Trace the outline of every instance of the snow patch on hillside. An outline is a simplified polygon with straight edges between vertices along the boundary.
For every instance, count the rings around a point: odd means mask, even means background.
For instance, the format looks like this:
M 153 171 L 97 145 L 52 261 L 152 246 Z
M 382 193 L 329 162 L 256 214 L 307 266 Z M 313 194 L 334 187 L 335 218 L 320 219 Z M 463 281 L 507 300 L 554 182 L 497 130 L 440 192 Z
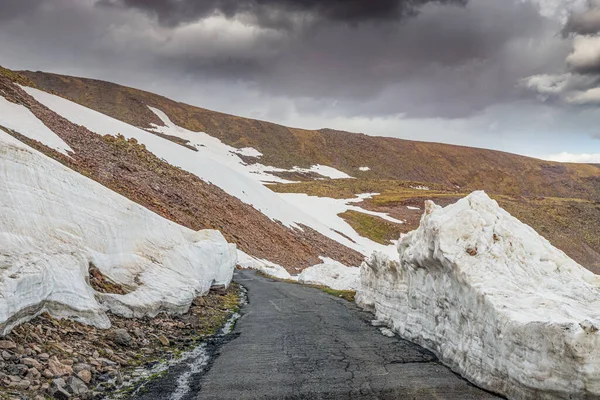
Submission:
M 375 242 L 358 234 L 339 214 L 351 210 L 379 217 L 391 222 L 400 224 L 404 223 L 384 213 L 369 211 L 354 205 L 374 195 L 370 193 L 358 195 L 355 199 L 335 199 L 324 197 L 309 196 L 305 194 L 291 193 L 280 193 L 279 195 L 287 202 L 310 214 L 330 229 L 337 231 L 349 238 L 352 242 L 347 246 L 356 250 L 368 257 L 374 251 L 379 251 L 389 255 L 393 255 L 397 254 L 396 247 L 391 244 L 386 246 Z M 315 229 L 321 233 L 326 234 L 318 229 Z
M 249 157 L 253 157 L 257 158 L 262 157 L 263 154 L 259 151 L 251 147 L 247 147 L 243 148 L 240 148 L 233 151 L 235 153 L 244 156 Z
M 370 168 L 365 166 L 366 167 L 359 167 L 359 170 L 363 172 L 364 172 L 370 171 Z
M 237 250 L 238 256 L 238 263 L 242 268 L 256 270 L 261 272 L 267 275 L 280 279 L 289 280 L 294 280 L 294 277 L 287 272 L 284 267 L 266 260 L 257 258 L 249 255 L 240 250 Z
M 358 290 L 360 283 L 360 268 L 356 267 L 348 267 L 332 259 L 320 256 L 322 263 L 308 268 L 302 271 L 298 276 L 298 282 L 304 284 L 308 284 L 326 286 L 336 290 Z
M 25 106 L 13 103 L 0 96 L 0 125 L 8 129 L 13 130 L 29 138 L 41 142 L 47 146 L 58 151 L 63 154 L 68 155 L 67 151 L 72 152 L 72 149 L 59 137 L 47 127 L 28 109 Z
M 332 179 L 350 179 L 354 178 L 347 174 L 332 167 L 316 164 L 318 165 L 314 165 L 307 169 L 298 167 L 294 167 L 292 171 L 296 172 L 307 173 L 315 173 L 325 177 Z
M 600 281 L 598 277 L 573 261 L 530 228 L 503 210 L 483 192 L 476 192 L 444 209 L 428 201 L 419 228 L 405 236 L 398 242 L 398 254 L 392 258 L 377 252 L 361 266 L 361 288 L 356 299 L 360 305 L 375 312 L 378 320 L 384 322 L 398 334 L 431 350 L 447 365 L 479 386 L 515 399 L 596 398 L 600 395 Z
M 206 293 L 213 284 L 229 285 L 236 261 L 235 245 L 229 245 L 218 231 L 194 231 L 171 222 L 30 148 L 4 132 L 0 131 L 0 312 L 0 335 L 5 334 L 16 325 L 46 311 L 58 318 L 70 318 L 103 328 L 110 327 L 105 311 L 128 317 L 153 316 L 160 312 L 185 312 L 195 297 Z M 96 293 L 88 283 L 88 268 L 92 264 L 111 280 L 129 288 L 130 292 L 124 295 Z

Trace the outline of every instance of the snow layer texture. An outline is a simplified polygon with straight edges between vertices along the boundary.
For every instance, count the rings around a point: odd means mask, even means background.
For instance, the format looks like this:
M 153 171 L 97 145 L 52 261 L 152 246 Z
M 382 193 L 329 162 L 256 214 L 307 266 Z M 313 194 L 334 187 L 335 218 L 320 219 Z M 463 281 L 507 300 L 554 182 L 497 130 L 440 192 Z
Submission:
M 358 304 L 374 311 L 377 317 L 400 335 L 435 352 L 443 362 L 479 386 L 515 399 L 599 398 L 600 388 L 600 294 L 598 277 L 573 261 L 530 228 L 503 210 L 483 192 L 475 192 L 455 204 L 443 209 L 428 201 L 419 228 L 402 238 L 398 244 L 399 259 L 391 260 L 384 254 L 376 253 L 361 266 L 361 288 L 357 297 Z
M 207 292 L 213 284 L 229 285 L 236 261 L 235 246 L 228 244 L 218 231 L 194 231 L 171 222 L 138 205 L 21 143 L 0 130 L 0 263 L 0 334 L 5 334 L 16 325 L 45 311 L 59 318 L 70 318 L 103 328 L 108 328 L 110 323 L 104 312 L 109 311 L 127 317 L 153 316 L 160 312 L 186 312 L 193 298 Z M 105 276 L 129 289 L 126 295 L 96 293 L 87 282 L 90 263 L 96 266 Z

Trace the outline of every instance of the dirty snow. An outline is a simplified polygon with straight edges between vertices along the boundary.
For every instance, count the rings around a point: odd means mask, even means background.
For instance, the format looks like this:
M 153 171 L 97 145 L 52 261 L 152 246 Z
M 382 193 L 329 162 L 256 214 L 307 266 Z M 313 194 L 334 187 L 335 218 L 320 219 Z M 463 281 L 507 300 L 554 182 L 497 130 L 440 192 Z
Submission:
M 377 252 L 361 266 L 361 288 L 356 299 L 360 305 L 375 312 L 377 320 L 385 322 L 394 332 L 431 350 L 447 365 L 479 386 L 514 399 L 598 398 L 600 392 L 600 278 L 576 263 L 530 228 L 503 210 L 483 192 L 475 192 L 453 205 L 443 208 L 428 202 L 419 228 L 402 238 L 398 244 L 398 254 L 392 258 Z
M 72 149 L 58 136 L 47 127 L 28 109 L 25 106 L 13 103 L 0 96 L 0 126 L 13 130 L 31 139 L 41 142 L 51 148 L 56 150 L 65 155 L 68 155 L 67 151 L 72 151 Z
M 0 285 L 0 335 L 8 332 L 12 327 L 45 311 L 59 318 L 70 318 L 106 329 L 110 323 L 105 314 L 106 310 L 127 317 L 153 316 L 160 312 L 186 312 L 193 298 L 207 292 L 213 284 L 229 285 L 236 261 L 235 246 L 228 244 L 218 231 L 194 231 L 171 222 L 30 148 L 4 132 L 0 131 Z M 131 292 L 125 295 L 96 293 L 86 281 L 90 262 L 112 280 L 131 288 Z

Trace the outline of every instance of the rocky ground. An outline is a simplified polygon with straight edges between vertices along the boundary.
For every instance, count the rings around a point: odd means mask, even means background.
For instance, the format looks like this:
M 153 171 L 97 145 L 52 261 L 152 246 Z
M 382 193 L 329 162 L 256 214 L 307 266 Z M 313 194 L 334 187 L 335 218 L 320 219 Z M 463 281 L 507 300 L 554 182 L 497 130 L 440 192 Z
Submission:
M 67 320 L 56 320 L 45 314 L 18 327 L 5 337 L 0 338 L 0 399 L 96 399 L 105 398 L 118 392 L 126 393 L 146 379 L 144 371 L 149 370 L 159 362 L 176 358 L 183 351 L 206 339 L 223 326 L 229 317 L 238 308 L 240 288 L 236 284 L 227 289 L 214 289 L 206 296 L 196 298 L 188 313 L 179 317 L 161 314 L 154 318 L 128 319 L 111 315 L 112 329 L 102 330 Z

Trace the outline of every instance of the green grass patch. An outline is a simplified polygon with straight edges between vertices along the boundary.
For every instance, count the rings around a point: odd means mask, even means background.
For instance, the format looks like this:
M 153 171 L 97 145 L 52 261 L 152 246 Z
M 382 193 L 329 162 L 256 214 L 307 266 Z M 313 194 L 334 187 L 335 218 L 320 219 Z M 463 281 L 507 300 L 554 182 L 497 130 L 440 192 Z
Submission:
M 379 217 L 370 215 L 355 211 L 349 210 L 340 214 L 339 214 L 356 232 L 362 236 L 381 244 L 388 245 L 391 240 L 397 240 L 403 232 L 403 225 L 397 224 L 383 219 Z

